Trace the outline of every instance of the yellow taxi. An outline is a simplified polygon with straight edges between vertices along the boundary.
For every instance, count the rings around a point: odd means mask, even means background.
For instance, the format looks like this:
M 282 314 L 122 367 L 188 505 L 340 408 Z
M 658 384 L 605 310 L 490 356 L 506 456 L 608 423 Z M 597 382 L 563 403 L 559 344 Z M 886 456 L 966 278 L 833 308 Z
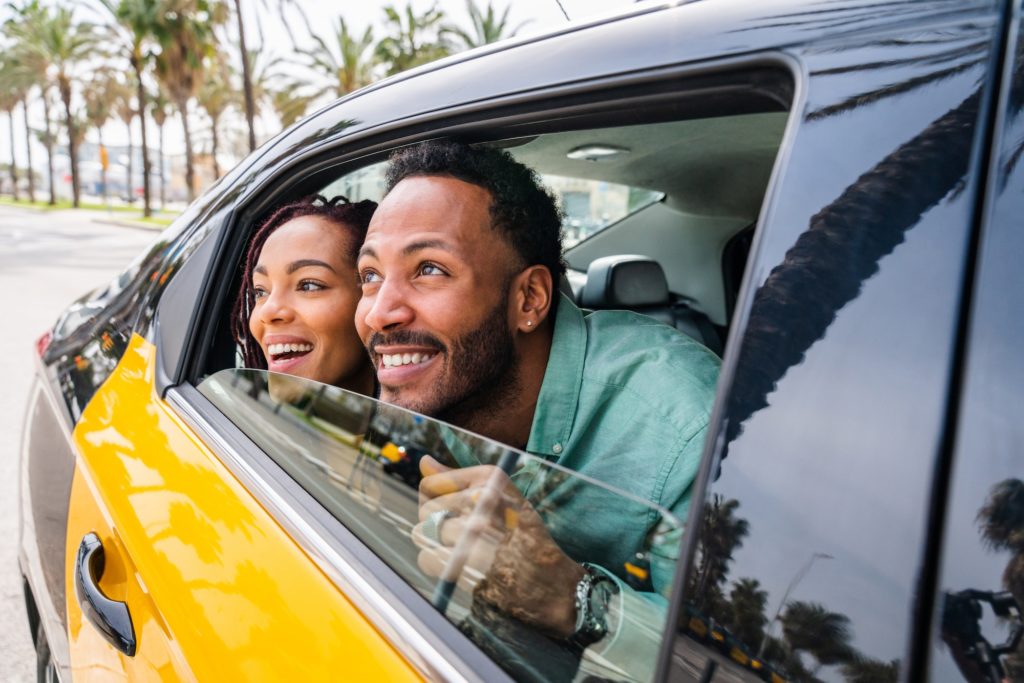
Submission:
M 708 0 L 630 4 L 624 13 L 457 55 L 353 92 L 285 130 L 230 171 L 112 282 L 71 305 L 36 344 L 37 374 L 28 399 L 20 458 L 19 569 L 42 680 L 248 681 L 899 680 L 1020 680 L 1021 642 L 982 624 L 983 605 L 998 605 L 1005 634 L 1020 633 L 1020 527 L 1023 364 L 1020 273 L 1024 64 L 1020 0 L 937 0 L 886 4 L 863 0 Z M 243 368 L 229 321 L 246 248 L 260 219 L 285 202 L 315 194 L 379 200 L 387 157 L 405 145 L 441 137 L 500 147 L 539 174 L 561 203 L 567 275 L 561 293 L 590 308 L 628 308 L 691 335 L 723 358 L 701 463 L 685 520 L 548 461 L 433 420 L 336 388 L 297 379 L 290 392 L 274 391 L 282 376 Z M 609 637 L 584 647 L 531 629 L 509 609 L 499 612 L 474 599 L 475 586 L 494 577 L 473 575 L 450 557 L 441 578 L 419 565 L 417 488 L 383 471 L 400 444 L 415 444 L 442 461 L 469 453 L 478 462 L 518 461 L 536 475 L 539 518 L 572 544 L 573 517 L 562 514 L 560 492 L 596 487 L 607 505 L 582 514 L 636 512 L 652 530 L 647 564 L 608 568 L 626 583 L 656 572 L 673 580 L 660 594 L 634 590 L 628 610 L 608 603 Z M 657 281 L 657 296 L 613 276 L 637 264 Z M 621 442 L 622 467 L 643 456 Z

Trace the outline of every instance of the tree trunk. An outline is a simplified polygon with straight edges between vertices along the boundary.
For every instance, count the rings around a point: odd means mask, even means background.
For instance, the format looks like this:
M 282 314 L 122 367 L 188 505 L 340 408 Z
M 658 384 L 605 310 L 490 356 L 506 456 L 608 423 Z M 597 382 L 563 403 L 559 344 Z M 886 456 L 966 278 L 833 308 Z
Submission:
M 75 209 L 80 207 L 80 191 L 78 171 L 78 162 L 76 138 L 76 130 L 70 102 L 71 98 L 71 82 L 66 76 L 58 76 L 58 84 L 61 98 L 64 105 L 69 141 L 68 145 L 72 180 L 72 204 Z
M 847 187 L 842 194 L 811 218 L 809 226 L 755 294 L 735 374 L 745 380 L 736 384 L 729 398 L 727 441 L 732 442 L 741 432 L 746 419 L 768 405 L 768 397 L 789 369 L 803 362 L 805 352 L 824 335 L 840 310 L 859 295 L 862 286 L 878 269 L 878 262 L 904 241 L 906 232 L 918 225 L 921 216 L 955 188 L 967 172 L 982 92 L 980 88 L 950 111 L 946 112 Z M 780 343 L 780 329 L 785 331 L 786 343 Z
M 44 144 L 47 154 L 47 167 L 50 197 L 48 204 L 52 206 L 56 205 L 56 198 L 55 175 L 53 164 L 53 142 L 50 125 L 50 109 L 47 88 L 44 88 L 42 95 L 44 110 Z
M 127 201 L 132 204 L 134 200 L 133 184 L 132 186 L 134 162 L 133 164 L 134 152 L 134 148 L 131 133 L 131 121 L 125 122 L 128 135 L 128 153 L 127 176 L 127 183 L 126 187 Z
M 191 137 L 191 133 L 189 127 L 187 109 L 187 98 L 182 98 L 177 101 L 177 105 L 182 123 L 185 142 L 187 198 L 190 204 L 195 198 L 195 180 L 193 150 Z
M 221 171 L 217 159 L 218 145 L 219 141 L 217 127 L 217 119 L 211 117 L 212 125 L 212 151 L 211 153 L 213 164 L 215 180 L 221 178 Z
M 166 186 L 165 177 L 164 140 L 164 127 L 161 123 L 158 128 L 159 132 L 159 164 L 160 194 L 160 209 L 164 210 L 166 203 L 165 184 Z
M 14 119 L 14 107 L 7 111 L 9 122 L 10 146 L 10 156 L 11 160 L 10 167 L 10 174 L 12 182 L 12 191 L 14 202 L 19 200 L 17 184 L 18 179 L 17 175 L 15 153 L 15 135 L 14 130 L 15 126 Z
M 150 201 L 150 166 L 147 141 L 146 120 L 145 91 L 142 78 L 142 68 L 141 57 L 132 57 L 132 66 L 136 74 L 137 86 L 138 114 L 140 119 L 143 173 L 143 209 L 144 217 L 150 217 L 152 213 Z
M 243 85 L 245 104 L 245 110 L 248 127 L 250 152 L 255 150 L 256 144 L 254 129 L 254 109 L 255 109 L 253 92 L 251 71 L 248 52 L 246 46 L 244 26 L 241 10 L 241 0 L 235 0 L 236 14 L 238 25 L 243 71 Z
M 102 162 L 102 157 L 101 158 L 101 175 L 102 197 L 103 203 L 105 206 L 108 202 L 107 175 L 107 168 Z M 102 136 L 102 126 L 97 126 L 98 137 L 101 153 L 102 155 L 104 148 Z
M 35 203 L 35 198 L 34 173 L 32 158 L 31 141 L 31 129 L 29 125 L 28 114 L 28 101 L 27 96 L 21 101 L 23 110 L 26 141 L 27 161 L 28 187 L 29 201 Z

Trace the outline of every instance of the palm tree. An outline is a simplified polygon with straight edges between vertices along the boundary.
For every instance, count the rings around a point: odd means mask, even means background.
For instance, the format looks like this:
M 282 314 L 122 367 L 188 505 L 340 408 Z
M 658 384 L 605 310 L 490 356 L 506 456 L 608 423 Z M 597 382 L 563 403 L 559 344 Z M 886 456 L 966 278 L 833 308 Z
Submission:
M 312 94 L 303 94 L 300 90 L 304 84 L 300 82 L 290 82 L 285 84 L 280 89 L 270 92 L 271 103 L 280 121 L 283 128 L 287 128 L 305 115 L 308 108 L 314 98 Z
M 724 500 L 720 494 L 714 494 L 711 501 L 705 506 L 698 544 L 699 557 L 693 583 L 687 595 L 694 595 L 700 603 L 698 607 L 707 611 L 706 596 L 712 587 L 720 588 L 727 579 L 729 565 L 733 558 L 734 551 L 742 546 L 743 540 L 749 533 L 749 525 L 748 521 L 735 515 L 740 503 L 734 499 Z
M 211 121 L 212 139 L 211 155 L 213 162 L 215 180 L 221 176 L 221 171 L 217 157 L 219 145 L 218 124 L 221 117 L 228 108 L 235 105 L 237 98 L 231 84 L 231 72 L 228 63 L 222 58 L 217 57 L 208 72 L 206 80 L 197 92 L 197 103 L 207 114 Z
M 56 193 L 55 174 L 53 164 L 53 145 L 54 139 L 51 131 L 50 98 L 50 83 L 48 73 L 51 63 L 50 57 L 44 46 L 44 38 L 50 19 L 49 11 L 40 4 L 39 0 L 27 0 L 20 7 L 9 4 L 8 8 L 14 11 L 15 16 L 8 19 L 2 30 L 13 42 L 9 52 L 12 57 L 39 87 L 44 110 L 44 126 L 41 139 L 47 153 L 47 167 L 49 186 L 49 205 L 56 205 Z M 30 137 L 28 122 L 26 118 L 26 135 Z M 31 138 L 26 142 L 31 150 Z M 30 182 L 32 177 L 30 164 Z
M 842 673 L 848 683 L 897 683 L 899 676 L 900 663 L 898 659 L 887 662 L 861 657 L 856 657 L 851 661 L 842 665 Z
M 371 83 L 373 79 L 372 70 L 376 63 L 371 48 L 373 44 L 373 34 L 372 27 L 367 27 L 359 38 L 351 33 L 343 17 L 339 17 L 329 44 L 310 28 L 310 33 L 314 43 L 313 47 L 306 49 L 299 49 L 298 52 L 307 58 L 306 65 L 313 71 L 326 78 L 336 97 L 340 97 Z
M 852 634 L 849 618 L 842 614 L 832 612 L 817 602 L 792 601 L 787 604 L 785 612 L 780 617 L 785 638 L 792 650 L 807 652 L 817 660 L 817 665 L 813 673 L 825 665 L 832 665 L 852 661 L 855 652 L 851 644 Z
M 34 171 L 32 160 L 32 133 L 29 121 L 29 96 L 35 85 L 41 79 L 36 65 L 32 63 L 29 55 L 18 49 L 16 42 L 6 50 L 5 58 L 0 65 L 0 82 L 12 95 L 20 94 L 19 103 L 22 110 L 26 144 L 28 194 L 30 202 L 35 202 Z M 12 132 L 13 137 L 13 109 L 11 114 Z
M 387 74 L 392 75 L 447 55 L 449 51 L 440 33 L 440 27 L 444 17 L 443 12 L 434 5 L 420 16 L 416 14 L 410 0 L 401 12 L 392 5 L 385 6 L 386 23 L 390 34 L 379 42 L 376 49 L 379 60 L 388 65 Z
M 0 61 L 0 74 L 5 75 L 0 82 L 0 110 L 6 113 L 8 117 L 10 140 L 10 152 L 11 158 L 9 169 L 11 178 L 13 199 L 18 202 L 18 182 L 15 153 L 15 133 L 14 110 L 22 99 L 22 92 L 19 85 L 6 76 L 10 73 L 6 64 Z
M 72 201 L 75 208 L 80 206 L 80 187 L 77 148 L 78 133 L 76 118 L 72 110 L 73 82 L 77 65 L 99 56 L 98 36 L 93 25 L 86 22 L 76 22 L 73 8 L 57 6 L 43 10 L 46 20 L 38 43 L 32 46 L 46 55 L 55 71 L 55 80 L 64 109 L 65 124 L 68 132 L 70 165 L 72 184 Z
M 758 580 L 751 578 L 742 578 L 735 582 L 729 596 L 731 610 L 730 627 L 734 635 L 754 651 L 759 647 L 764 635 L 764 628 L 768 621 L 765 615 L 765 609 L 767 605 L 768 593 L 762 589 Z
M 161 15 L 155 31 L 161 50 L 156 60 L 156 74 L 181 116 L 185 142 L 186 164 L 186 183 L 189 202 L 193 200 L 196 194 L 193 144 L 188 118 L 188 102 L 194 95 L 205 73 L 207 57 L 213 56 L 215 41 L 214 28 L 223 18 L 223 6 L 207 0 L 162 0 L 165 10 Z
M 239 37 L 239 43 L 242 65 L 243 87 L 245 116 L 247 121 L 250 152 L 255 150 L 256 144 L 254 125 L 255 110 L 256 106 L 253 89 L 251 56 L 247 49 L 246 44 L 244 25 L 241 8 L 241 0 L 234 0 Z M 216 159 L 214 153 L 214 162 L 216 167 Z
M 160 204 L 161 210 L 166 206 L 164 144 L 164 127 L 169 111 L 170 104 L 163 90 L 159 87 L 148 98 L 150 110 L 150 114 L 158 128 L 159 156 L 159 170 L 158 175 L 160 182 Z
M 151 216 L 150 185 L 150 177 L 151 167 L 148 148 L 146 120 L 146 96 L 143 77 L 148 59 L 148 45 L 152 40 L 161 7 L 159 0 L 100 0 L 115 22 L 108 27 L 120 52 L 128 61 L 135 76 L 135 96 L 137 101 L 141 130 L 142 162 L 143 168 L 143 210 L 145 218 Z
M 112 107 L 114 115 L 124 123 L 127 135 L 128 145 L 126 172 L 126 196 L 129 201 L 134 201 L 133 175 L 134 161 L 134 149 L 131 124 L 137 113 L 130 88 L 122 83 L 120 88 L 115 89 L 112 93 L 113 98 Z
M 490 0 L 487 4 L 486 9 L 482 11 L 473 0 L 466 0 L 466 5 L 472 28 L 468 31 L 453 25 L 444 28 L 444 32 L 453 35 L 461 41 L 464 48 L 469 49 L 496 42 L 508 38 L 514 37 L 528 22 L 523 22 L 508 31 L 508 16 L 511 5 L 506 6 L 500 17 Z
M 1006 479 L 993 486 L 985 503 L 976 515 L 984 543 L 993 551 L 1011 553 L 1002 577 L 1003 587 L 1011 593 L 1019 605 L 1024 605 L 1024 482 L 1020 479 Z M 1006 658 L 1008 680 L 1016 681 L 1024 679 L 1024 641 Z
M 107 73 L 95 78 L 86 86 L 84 93 L 85 103 L 85 114 L 87 123 L 96 129 L 100 148 L 104 150 L 102 131 L 104 125 L 113 115 L 113 103 L 125 97 L 121 91 L 125 90 L 126 86 L 116 79 L 112 73 Z M 101 169 L 102 196 L 105 204 L 107 199 L 108 189 L 106 164 L 102 164 Z

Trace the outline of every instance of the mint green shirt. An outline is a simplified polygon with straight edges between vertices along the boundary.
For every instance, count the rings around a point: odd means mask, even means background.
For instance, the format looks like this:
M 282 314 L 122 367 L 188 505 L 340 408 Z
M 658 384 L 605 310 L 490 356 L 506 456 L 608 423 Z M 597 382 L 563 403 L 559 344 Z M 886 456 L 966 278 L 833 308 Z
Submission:
M 570 477 L 557 484 L 545 477 L 532 477 L 523 494 L 547 513 L 546 519 L 553 536 L 572 558 L 597 564 L 625 579 L 624 565 L 639 551 L 650 548 L 654 589 L 664 595 L 673 578 L 680 534 L 674 532 L 652 544 L 647 541 L 663 516 L 649 504 L 655 504 L 685 521 L 692 485 L 702 452 L 720 364 L 716 354 L 673 327 L 627 310 L 584 313 L 563 295 L 557 312 L 552 346 L 526 451 L 635 496 L 636 500 L 610 497 L 605 490 Z
M 554 540 L 574 560 L 596 565 L 620 581 L 620 597 L 609 616 L 610 634 L 589 649 L 583 665 L 593 674 L 644 680 L 652 676 L 665 617 L 665 603 L 674 575 L 683 528 L 663 515 L 665 509 L 681 522 L 685 520 L 709 422 L 720 363 L 717 355 L 675 328 L 629 310 L 585 312 L 563 295 L 556 315 L 553 340 L 526 451 L 540 459 L 573 471 L 577 476 L 532 460 L 512 475 L 517 486 L 543 517 Z M 648 551 L 654 593 L 635 593 L 622 582 L 626 577 L 625 563 L 633 559 L 638 551 Z M 453 448 L 453 455 L 464 466 L 479 463 L 463 449 Z M 614 493 L 589 481 L 595 480 L 627 494 Z

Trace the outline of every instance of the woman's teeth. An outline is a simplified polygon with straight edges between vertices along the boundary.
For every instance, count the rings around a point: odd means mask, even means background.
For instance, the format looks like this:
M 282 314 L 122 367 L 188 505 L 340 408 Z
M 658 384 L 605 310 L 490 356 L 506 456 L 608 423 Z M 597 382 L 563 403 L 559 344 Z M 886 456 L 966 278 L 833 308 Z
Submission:
M 273 356 L 289 353 L 303 353 L 311 351 L 314 347 L 310 344 L 302 343 L 291 343 L 289 344 L 272 344 L 268 346 L 268 353 Z
M 382 359 L 383 367 L 388 368 L 401 366 L 411 364 L 417 364 L 428 361 L 436 354 L 432 353 L 406 353 L 404 354 L 383 354 Z

